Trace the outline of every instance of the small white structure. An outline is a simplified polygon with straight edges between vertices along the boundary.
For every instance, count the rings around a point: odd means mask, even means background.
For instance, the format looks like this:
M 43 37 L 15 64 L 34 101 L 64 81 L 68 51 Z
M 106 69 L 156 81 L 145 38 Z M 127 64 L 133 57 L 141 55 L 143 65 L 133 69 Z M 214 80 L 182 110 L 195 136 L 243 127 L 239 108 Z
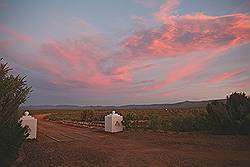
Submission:
M 112 111 L 112 113 L 106 116 L 105 117 L 105 131 L 108 132 L 118 132 L 123 131 L 123 126 L 122 124 L 123 116 L 120 115 L 115 113 L 115 111 Z
M 26 138 L 31 139 L 36 139 L 37 133 L 37 119 L 33 118 L 35 117 L 30 116 L 28 111 L 27 111 L 23 114 L 25 115 L 21 117 L 20 120 L 22 120 L 22 126 L 25 127 L 23 126 L 28 126 L 29 130 L 29 136 Z

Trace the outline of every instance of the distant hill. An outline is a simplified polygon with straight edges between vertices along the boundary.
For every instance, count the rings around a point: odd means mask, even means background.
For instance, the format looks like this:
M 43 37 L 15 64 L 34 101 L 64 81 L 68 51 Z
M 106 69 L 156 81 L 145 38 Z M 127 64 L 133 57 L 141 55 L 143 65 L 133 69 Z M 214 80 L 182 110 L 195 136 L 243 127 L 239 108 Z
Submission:
M 86 106 L 68 105 L 41 105 L 21 106 L 20 109 L 27 110 L 33 110 L 52 109 L 73 109 L 71 110 L 80 109 L 150 109 L 169 108 L 199 108 L 206 107 L 206 105 L 210 102 L 215 100 L 206 100 L 204 101 L 186 101 L 170 104 L 157 104 L 139 105 L 131 105 L 113 106 Z M 226 101 L 226 99 L 218 99 L 215 101 L 219 101 L 225 103 Z
M 148 108 L 152 109 L 157 108 L 199 108 L 206 107 L 209 102 L 213 101 L 215 100 L 208 100 L 204 101 L 186 101 L 170 104 L 158 104 L 142 105 L 129 105 L 121 106 L 121 108 Z M 219 101 L 225 103 L 226 101 L 226 99 L 219 99 L 215 101 Z

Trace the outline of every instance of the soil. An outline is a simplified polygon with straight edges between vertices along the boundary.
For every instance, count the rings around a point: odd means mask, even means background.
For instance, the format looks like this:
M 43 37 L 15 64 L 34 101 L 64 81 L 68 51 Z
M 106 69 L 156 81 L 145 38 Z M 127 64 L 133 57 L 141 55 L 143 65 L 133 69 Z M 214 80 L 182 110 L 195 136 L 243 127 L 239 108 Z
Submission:
M 70 125 L 66 125 L 50 121 L 43 119 L 43 115 L 38 115 L 38 135 L 36 140 L 27 140 L 23 146 L 21 156 L 21 161 L 18 166 L 44 167 L 55 166 L 65 167 L 82 166 L 94 167 L 98 166 L 107 167 L 113 166 L 117 167 L 124 166 L 129 166 L 133 167 L 140 166 L 201 166 L 250 166 L 250 136 L 236 136 L 214 135 L 191 133 L 164 133 L 148 131 L 126 131 L 112 134 L 106 132 L 102 129 L 81 127 L 77 127 Z

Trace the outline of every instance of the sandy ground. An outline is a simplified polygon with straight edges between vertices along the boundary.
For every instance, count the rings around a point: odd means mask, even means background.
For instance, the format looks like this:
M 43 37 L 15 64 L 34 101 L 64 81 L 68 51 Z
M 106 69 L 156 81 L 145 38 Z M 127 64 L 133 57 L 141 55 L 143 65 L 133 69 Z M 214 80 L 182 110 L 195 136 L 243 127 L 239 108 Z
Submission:
M 118 133 L 114 134 L 106 133 L 101 129 L 95 129 L 75 127 L 61 124 L 44 120 L 42 116 L 38 116 L 38 139 L 25 142 L 22 151 L 22 162 L 20 166 L 44 167 L 55 166 L 63 167 L 68 166 L 72 167 L 75 166 L 100 166 L 104 167 L 115 166 L 129 166 L 133 167 L 138 166 L 211 166 L 243 166 L 250 167 L 250 137 L 238 136 L 222 136 L 198 134 L 177 133 L 163 133 L 146 131 L 134 131 Z

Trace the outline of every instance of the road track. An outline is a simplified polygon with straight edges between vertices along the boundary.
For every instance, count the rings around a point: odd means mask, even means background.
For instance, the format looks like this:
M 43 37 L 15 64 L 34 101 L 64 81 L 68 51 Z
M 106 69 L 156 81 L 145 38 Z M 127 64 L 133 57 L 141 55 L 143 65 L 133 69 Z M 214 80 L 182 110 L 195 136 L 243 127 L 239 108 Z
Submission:
M 20 166 L 71 166 L 100 166 L 104 167 L 109 166 L 182 166 L 250 166 L 250 137 L 242 136 L 220 136 L 200 134 L 174 133 L 163 133 L 147 131 L 132 131 L 113 134 L 105 133 L 103 129 L 85 128 L 70 126 L 45 120 L 42 115 L 38 116 L 38 135 L 36 140 L 27 141 L 23 146 L 24 158 L 23 162 Z

